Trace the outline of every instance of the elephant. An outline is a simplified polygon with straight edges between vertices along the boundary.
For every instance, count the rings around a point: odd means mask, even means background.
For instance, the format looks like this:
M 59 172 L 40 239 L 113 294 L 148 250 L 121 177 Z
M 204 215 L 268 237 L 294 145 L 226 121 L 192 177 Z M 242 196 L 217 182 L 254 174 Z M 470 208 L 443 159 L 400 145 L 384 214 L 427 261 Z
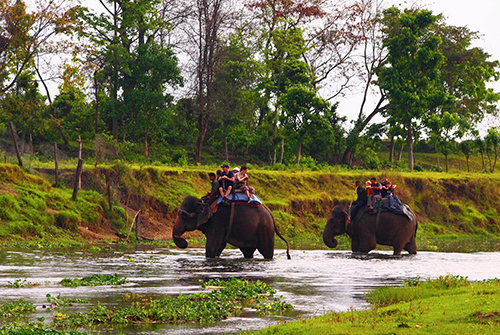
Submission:
M 406 215 L 400 215 L 389 212 L 381 212 L 378 220 L 376 215 L 371 215 L 364 210 L 360 210 L 352 222 L 349 216 L 347 206 L 341 205 L 337 205 L 333 209 L 325 227 L 323 234 L 324 243 L 331 248 L 335 248 L 338 242 L 334 237 L 345 233 L 351 238 L 351 248 L 353 252 L 366 253 L 376 248 L 376 244 L 393 246 L 394 250 L 394 255 L 400 255 L 403 249 L 407 251 L 411 254 L 417 254 L 416 237 L 418 226 L 415 214 L 412 211 L 414 219 L 410 220 Z
M 187 248 L 188 242 L 180 236 L 187 231 L 201 230 L 206 236 L 206 258 L 212 258 L 219 257 L 228 243 L 240 249 L 245 258 L 252 258 L 256 249 L 267 259 L 272 259 L 274 255 L 274 232 L 287 244 L 287 258 L 290 259 L 288 241 L 280 234 L 271 211 L 264 205 L 256 207 L 242 204 L 234 206 L 233 222 L 229 230 L 229 225 L 232 206 L 219 206 L 217 212 L 213 213 L 212 208 L 195 197 L 189 196 L 184 199 L 178 213 L 173 230 L 173 240 L 178 248 Z

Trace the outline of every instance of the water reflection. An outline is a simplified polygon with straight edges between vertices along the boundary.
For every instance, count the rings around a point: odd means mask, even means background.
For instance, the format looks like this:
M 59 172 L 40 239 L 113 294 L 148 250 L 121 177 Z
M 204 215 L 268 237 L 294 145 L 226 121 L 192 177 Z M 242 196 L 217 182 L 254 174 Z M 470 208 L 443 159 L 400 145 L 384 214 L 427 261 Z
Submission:
M 107 248 L 98 254 L 82 249 L 51 251 L 40 250 L 28 251 L 0 251 L 0 293 L 4 299 L 15 300 L 22 298 L 35 303 L 40 313 L 34 317 L 43 316 L 50 319 L 41 307 L 46 301 L 46 294 L 57 295 L 73 298 L 86 298 L 94 304 L 98 302 L 116 306 L 128 304 L 122 301 L 122 295 L 135 293 L 146 297 L 176 296 L 180 292 L 187 294 L 200 291 L 199 280 L 235 277 L 267 282 L 277 289 L 279 294 L 295 306 L 297 313 L 284 317 L 257 317 L 253 311 L 247 309 L 241 315 L 208 327 L 185 325 L 178 326 L 166 325 L 129 326 L 113 331 L 126 333 L 181 334 L 217 334 L 241 329 L 258 328 L 275 323 L 284 318 L 297 318 L 302 315 L 317 315 L 332 311 L 345 311 L 352 307 L 358 309 L 369 307 L 363 297 L 367 290 L 384 285 L 400 285 L 402 280 L 419 276 L 423 278 L 435 278 L 441 275 L 452 274 L 466 276 L 471 280 L 477 280 L 500 277 L 500 270 L 497 266 L 500 253 L 476 253 L 472 254 L 421 252 L 417 255 L 392 256 L 391 252 L 373 252 L 366 256 L 340 251 L 292 251 L 292 261 L 283 256 L 268 262 L 260 258 L 249 260 L 243 259 L 239 250 L 225 250 L 221 259 L 207 260 L 202 249 L 156 249 L 141 247 L 133 248 Z M 117 287 L 93 287 L 65 288 L 58 284 L 65 277 L 84 277 L 95 273 L 110 274 L 117 273 L 128 278 L 130 283 Z M 19 278 L 42 284 L 36 287 L 13 289 L 8 287 L 8 282 Z M 284 250 L 278 250 L 277 255 L 284 255 Z M 81 311 L 82 307 L 75 307 L 75 311 Z

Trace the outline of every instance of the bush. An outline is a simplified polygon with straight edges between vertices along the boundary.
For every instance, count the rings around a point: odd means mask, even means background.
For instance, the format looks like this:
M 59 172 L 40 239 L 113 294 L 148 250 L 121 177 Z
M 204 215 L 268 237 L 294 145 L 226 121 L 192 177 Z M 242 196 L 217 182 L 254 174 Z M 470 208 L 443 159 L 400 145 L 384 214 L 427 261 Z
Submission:
M 69 211 L 62 211 L 57 214 L 55 219 L 56 225 L 57 226 L 61 228 L 73 231 L 75 231 L 77 228 L 81 223 L 81 217 L 77 214 L 73 212 Z
M 360 159 L 364 168 L 367 169 L 376 170 L 380 169 L 381 163 L 379 158 L 377 154 L 370 148 L 365 148 L 364 150 L 360 152 Z
M 20 218 L 19 212 L 21 211 L 19 204 L 13 195 L 6 194 L 0 194 L 0 220 L 5 221 L 10 221 L 19 220 Z

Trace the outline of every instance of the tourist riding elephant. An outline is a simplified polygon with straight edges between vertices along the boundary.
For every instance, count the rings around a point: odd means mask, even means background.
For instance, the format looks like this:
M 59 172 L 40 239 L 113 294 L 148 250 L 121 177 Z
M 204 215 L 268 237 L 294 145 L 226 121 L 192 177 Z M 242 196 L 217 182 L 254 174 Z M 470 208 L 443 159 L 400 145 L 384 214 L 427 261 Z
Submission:
M 252 258 L 256 249 L 267 259 L 272 259 L 274 254 L 274 232 L 287 244 L 287 256 L 290 260 L 288 243 L 278 231 L 274 218 L 270 210 L 264 204 L 258 207 L 246 205 L 234 205 L 233 223 L 230 228 L 231 206 L 219 206 L 218 211 L 213 214 L 210 207 L 194 197 L 188 195 L 183 202 L 177 216 L 173 230 L 173 239 L 178 248 L 187 248 L 188 242 L 180 236 L 186 231 L 201 230 L 206 236 L 206 258 L 212 258 L 219 257 L 228 242 L 242 251 L 245 258 Z
M 371 215 L 364 210 L 360 210 L 356 216 L 351 220 L 347 211 L 348 207 L 341 205 L 334 206 L 323 233 L 323 239 L 326 245 L 331 248 L 335 248 L 338 245 L 335 236 L 345 233 L 351 237 L 352 241 L 352 246 L 351 248 L 353 252 L 367 253 L 376 248 L 377 244 L 393 246 L 395 255 L 401 254 L 402 250 L 406 250 L 411 254 L 417 254 L 416 239 L 416 234 L 418 226 L 414 212 L 412 221 L 405 215 L 400 215 L 389 212 L 381 212 L 377 220 L 378 215 Z

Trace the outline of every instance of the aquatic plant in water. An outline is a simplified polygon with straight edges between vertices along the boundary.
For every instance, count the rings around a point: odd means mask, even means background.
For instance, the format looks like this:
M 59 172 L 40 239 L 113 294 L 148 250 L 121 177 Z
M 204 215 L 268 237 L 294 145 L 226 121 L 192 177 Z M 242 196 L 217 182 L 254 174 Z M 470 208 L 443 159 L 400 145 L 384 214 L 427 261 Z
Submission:
M 15 317 L 28 314 L 35 312 L 35 308 L 34 305 L 21 299 L 21 300 L 8 302 L 0 305 L 0 317 Z
M 34 286 L 38 286 L 41 284 L 37 283 L 34 283 L 26 281 L 26 279 L 17 279 L 13 282 L 8 281 L 8 286 L 11 288 L 22 288 Z
M 61 285 L 68 287 L 91 286 L 114 285 L 121 285 L 127 282 L 127 279 L 116 274 L 111 275 L 107 275 L 93 274 L 95 275 L 85 277 L 78 279 L 65 278 L 61 281 Z
M 158 299 L 151 299 L 145 302 L 141 301 L 133 301 L 129 307 L 121 308 L 112 308 L 99 304 L 86 313 L 61 314 L 60 317 L 55 316 L 53 325 L 57 327 L 79 327 L 91 325 L 108 324 L 114 325 L 136 323 L 183 323 L 187 322 L 210 323 L 225 319 L 236 314 L 245 307 L 256 309 L 259 314 L 278 314 L 293 310 L 293 306 L 283 301 L 281 297 L 275 297 L 276 291 L 261 281 L 253 282 L 232 278 L 226 281 L 217 279 L 202 283 L 202 287 L 212 291 L 186 295 L 180 295 L 176 297 L 169 297 Z

